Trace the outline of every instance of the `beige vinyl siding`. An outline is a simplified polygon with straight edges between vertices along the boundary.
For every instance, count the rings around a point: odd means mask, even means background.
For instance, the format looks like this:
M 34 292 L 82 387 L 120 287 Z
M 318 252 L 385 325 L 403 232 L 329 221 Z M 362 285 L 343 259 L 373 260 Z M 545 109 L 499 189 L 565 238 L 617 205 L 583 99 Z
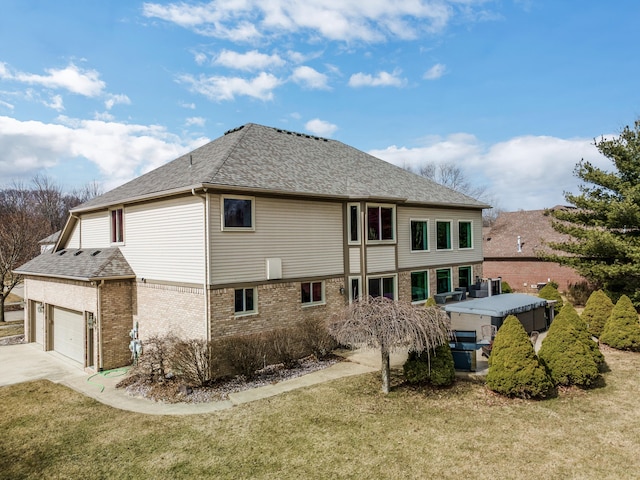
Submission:
M 71 234 L 68 239 L 63 248 L 81 248 L 80 227 L 80 222 L 76 222 Z
M 395 245 L 391 245 L 387 246 L 367 247 L 367 273 L 386 272 L 396 269 L 395 251 L 396 249 Z
M 415 268 L 453 264 L 482 262 L 483 258 L 482 247 L 482 211 L 464 210 L 397 207 L 397 213 L 398 263 L 400 268 Z M 410 219 L 424 220 L 428 218 L 429 251 L 421 252 L 411 252 L 410 235 Z M 436 220 L 451 221 L 451 250 L 441 251 L 436 250 Z M 458 224 L 460 220 L 472 222 L 473 249 L 458 249 Z
M 361 269 L 361 258 L 360 260 L 361 252 L 361 247 L 355 248 L 349 248 L 349 269 L 351 274 L 356 274 L 360 273 Z
M 169 200 L 126 207 L 124 219 L 125 241 L 120 248 L 138 278 L 153 280 L 198 284 L 203 284 L 205 276 L 204 200 L 200 197 L 189 196 Z
M 234 231 L 221 231 L 220 195 L 211 195 L 211 275 L 214 284 L 222 284 L 261 281 L 266 279 L 266 258 L 280 258 L 282 262 L 282 278 L 305 278 L 328 275 L 339 275 L 344 273 L 343 247 L 343 223 L 342 204 L 336 203 L 255 197 L 255 231 L 238 232 Z
M 76 228 L 79 228 L 81 233 L 81 245 L 77 248 L 106 248 L 110 246 L 110 219 L 108 210 L 99 212 L 82 215 L 80 221 L 76 224 Z

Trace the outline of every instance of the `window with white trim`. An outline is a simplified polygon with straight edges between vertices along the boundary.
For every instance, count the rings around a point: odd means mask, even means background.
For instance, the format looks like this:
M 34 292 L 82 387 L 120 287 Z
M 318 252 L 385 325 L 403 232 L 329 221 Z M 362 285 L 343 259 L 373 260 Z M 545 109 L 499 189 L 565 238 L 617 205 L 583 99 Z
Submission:
M 368 292 L 369 296 L 374 297 L 378 297 L 383 296 L 392 300 L 394 300 L 396 296 L 395 289 L 395 275 L 393 276 L 387 276 L 368 278 Z
M 123 208 L 117 208 L 110 211 L 110 227 L 111 243 L 124 243 L 124 221 Z
M 324 281 L 318 281 L 316 282 L 301 282 L 301 302 L 303 306 L 307 305 L 324 304 Z
M 461 249 L 469 249 L 473 248 L 473 236 L 472 232 L 473 230 L 471 221 L 459 221 L 458 225 L 459 231 L 459 242 L 458 247 Z
M 254 197 L 238 196 L 231 196 L 223 195 L 221 198 L 221 204 L 222 230 L 229 231 L 251 231 L 255 230 L 255 218 Z
M 367 205 L 367 227 L 368 233 L 366 238 L 370 241 L 393 241 L 395 238 L 394 218 L 395 220 L 395 207 L 392 205 Z
M 252 288 L 243 288 L 235 289 L 235 314 L 240 315 L 256 313 L 257 311 L 257 295 L 256 288 L 254 287 Z
M 436 246 L 437 250 L 451 250 L 451 221 L 439 220 L 436 223 Z
M 348 225 L 348 244 L 356 244 L 360 243 L 360 204 L 356 203 L 347 203 Z
M 428 234 L 428 220 L 413 220 L 413 218 L 410 222 L 411 233 L 410 231 L 411 239 L 411 251 L 429 251 Z
M 429 271 L 419 271 L 417 272 L 411 272 L 411 302 L 421 302 L 426 301 L 429 297 Z

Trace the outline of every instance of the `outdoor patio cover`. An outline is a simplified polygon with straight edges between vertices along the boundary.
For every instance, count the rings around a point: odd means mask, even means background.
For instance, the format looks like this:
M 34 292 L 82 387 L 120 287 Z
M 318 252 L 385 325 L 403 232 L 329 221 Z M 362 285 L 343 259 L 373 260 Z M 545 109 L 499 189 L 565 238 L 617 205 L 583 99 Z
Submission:
M 445 312 L 450 312 L 467 313 L 479 315 L 485 315 L 493 317 L 505 317 L 511 314 L 516 314 L 526 312 L 541 307 L 545 307 L 547 300 L 527 294 L 501 294 L 494 296 L 476 299 L 445 306 Z

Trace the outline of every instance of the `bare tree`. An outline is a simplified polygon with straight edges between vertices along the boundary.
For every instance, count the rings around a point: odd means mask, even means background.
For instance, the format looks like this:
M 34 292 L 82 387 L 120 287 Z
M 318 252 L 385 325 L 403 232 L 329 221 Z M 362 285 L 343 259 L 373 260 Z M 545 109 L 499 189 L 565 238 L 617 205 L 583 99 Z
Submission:
M 330 333 L 341 344 L 357 348 L 377 348 L 381 349 L 382 371 L 382 391 L 387 394 L 390 389 L 390 353 L 398 349 L 407 347 L 411 350 L 429 352 L 450 340 L 451 334 L 450 320 L 446 313 L 438 307 L 430 307 L 416 306 L 406 302 L 395 301 L 382 297 L 363 297 L 349 305 L 334 320 L 329 328 Z

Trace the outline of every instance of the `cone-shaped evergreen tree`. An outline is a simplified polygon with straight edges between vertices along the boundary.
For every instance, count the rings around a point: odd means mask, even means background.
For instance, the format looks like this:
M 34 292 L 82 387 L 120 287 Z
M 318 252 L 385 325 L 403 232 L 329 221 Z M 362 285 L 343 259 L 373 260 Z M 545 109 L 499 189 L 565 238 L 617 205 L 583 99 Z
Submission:
M 540 364 L 528 335 L 517 317 L 509 315 L 498 331 L 493 343 L 493 347 L 489 359 L 489 369 L 486 381 L 488 388 L 503 395 L 524 398 L 545 398 L 553 389 L 554 385 L 546 371 Z
M 541 298 L 549 300 L 556 300 L 557 302 L 554 307 L 555 314 L 558 314 L 561 310 L 563 305 L 563 301 L 561 296 L 556 287 L 549 283 L 546 285 L 539 291 L 538 296 Z
M 574 327 L 576 329 L 577 339 L 587 346 L 595 361 L 599 368 L 603 366 L 605 362 L 604 356 L 600 351 L 597 343 L 593 341 L 587 329 L 587 325 L 581 318 L 571 303 L 566 303 L 563 307 L 559 315 L 566 318 Z
M 423 383 L 428 382 L 436 386 L 444 386 L 452 384 L 455 379 L 455 368 L 453 358 L 449 344 L 445 343 L 436 348 L 429 356 L 424 352 L 410 352 L 408 359 L 405 363 L 403 368 L 405 377 L 409 383 Z
M 548 370 L 555 385 L 572 385 L 587 387 L 594 385 L 599 377 L 599 367 L 592 353 L 587 345 L 580 340 L 580 335 L 567 314 L 559 314 L 552 323 L 538 353 L 541 362 Z
M 610 315 L 614 305 L 608 295 L 601 290 L 597 290 L 591 294 L 586 304 L 581 317 L 583 321 L 587 324 L 588 332 L 593 336 L 599 338 L 606 322 Z
M 619 299 L 606 322 L 601 336 L 600 341 L 616 349 L 625 350 L 640 351 L 640 324 L 638 319 L 638 315 L 629 297 L 623 295 Z
M 437 302 L 435 301 L 434 297 L 429 297 L 425 302 L 424 306 L 426 307 L 430 307 L 437 306 Z

